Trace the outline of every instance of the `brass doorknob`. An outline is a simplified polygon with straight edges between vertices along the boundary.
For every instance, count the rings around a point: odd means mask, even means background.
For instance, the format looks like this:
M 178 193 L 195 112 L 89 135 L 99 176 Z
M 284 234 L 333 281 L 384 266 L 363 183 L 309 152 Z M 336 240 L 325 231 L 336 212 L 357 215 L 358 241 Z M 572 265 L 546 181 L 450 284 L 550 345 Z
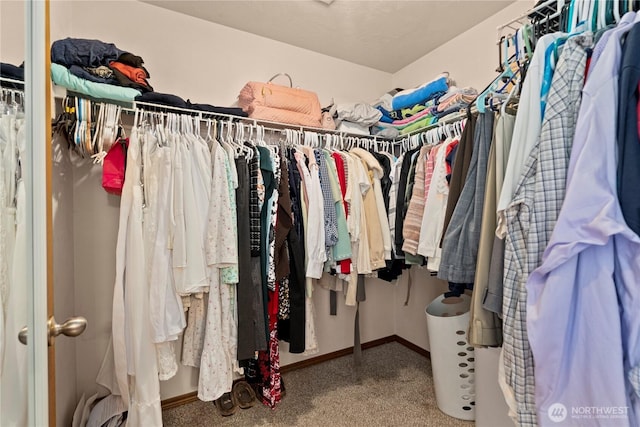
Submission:
M 83 317 L 73 317 L 68 319 L 62 324 L 58 324 L 53 316 L 51 316 L 48 321 L 48 345 L 51 346 L 55 338 L 61 334 L 70 337 L 75 337 L 83 333 L 87 325 L 87 320 Z M 27 344 L 27 339 L 28 331 L 26 326 L 21 329 L 19 333 L 18 338 L 21 343 L 25 345 Z

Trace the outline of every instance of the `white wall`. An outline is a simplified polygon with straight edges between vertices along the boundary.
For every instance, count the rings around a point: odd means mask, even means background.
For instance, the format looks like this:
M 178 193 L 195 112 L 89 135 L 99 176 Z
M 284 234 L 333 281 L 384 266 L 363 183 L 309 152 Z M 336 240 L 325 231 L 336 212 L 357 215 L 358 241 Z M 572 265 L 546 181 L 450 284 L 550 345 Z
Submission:
M 534 0 L 519 0 L 453 39 L 399 71 L 392 76 L 392 87 L 410 88 L 424 83 L 443 71 L 448 71 L 459 87 L 470 86 L 474 87 L 479 91 L 483 90 L 497 75 L 496 69 L 499 61 L 497 46 L 497 26 L 506 22 L 529 10 L 534 4 Z
M 413 266 L 412 268 L 404 272 L 402 277 L 399 281 L 395 297 L 395 334 L 426 350 L 430 350 L 427 327 L 425 309 L 430 302 L 447 290 L 447 283 L 430 275 L 429 271 L 424 267 Z M 408 285 L 411 281 L 410 297 L 406 306 Z
M 25 28 L 24 5 L 24 1 L 8 0 L 2 0 L 0 3 L 0 61 L 18 66 L 24 61 L 25 35 L 24 26 Z
M 326 105 L 334 97 L 341 101 L 354 101 L 367 100 L 389 89 L 390 74 L 247 33 L 136 1 L 78 1 L 73 4 L 74 19 L 73 32 L 74 37 L 96 38 L 114 43 L 120 48 L 142 56 L 151 76 L 150 83 L 157 92 L 173 93 L 193 102 L 203 102 L 227 106 L 234 103 L 241 88 L 249 81 L 266 81 L 274 75 L 281 72 L 289 73 L 293 79 L 294 85 L 317 92 L 322 104 Z

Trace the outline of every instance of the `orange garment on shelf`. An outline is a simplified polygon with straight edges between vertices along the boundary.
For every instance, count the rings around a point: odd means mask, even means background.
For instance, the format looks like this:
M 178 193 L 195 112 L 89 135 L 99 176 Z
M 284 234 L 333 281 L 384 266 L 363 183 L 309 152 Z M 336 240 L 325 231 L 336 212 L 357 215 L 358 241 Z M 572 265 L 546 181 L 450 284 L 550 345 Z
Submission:
M 136 68 L 117 61 L 113 61 L 108 65 L 112 68 L 117 70 L 128 78 L 134 82 L 145 86 L 149 86 L 146 79 L 149 77 L 146 71 L 142 68 Z

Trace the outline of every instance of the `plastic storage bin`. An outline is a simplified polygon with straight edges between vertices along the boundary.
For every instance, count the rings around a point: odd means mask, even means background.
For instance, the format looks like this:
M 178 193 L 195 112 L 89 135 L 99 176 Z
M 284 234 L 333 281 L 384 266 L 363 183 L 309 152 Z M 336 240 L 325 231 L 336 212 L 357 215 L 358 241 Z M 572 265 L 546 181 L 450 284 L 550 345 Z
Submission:
M 475 420 L 475 365 L 474 348 L 467 343 L 466 336 L 469 323 L 469 313 L 471 301 L 470 296 L 464 294 L 459 297 L 453 297 L 445 298 L 443 294 L 437 298 L 426 307 L 426 313 L 433 375 L 437 405 L 441 411 L 450 416 L 465 420 Z

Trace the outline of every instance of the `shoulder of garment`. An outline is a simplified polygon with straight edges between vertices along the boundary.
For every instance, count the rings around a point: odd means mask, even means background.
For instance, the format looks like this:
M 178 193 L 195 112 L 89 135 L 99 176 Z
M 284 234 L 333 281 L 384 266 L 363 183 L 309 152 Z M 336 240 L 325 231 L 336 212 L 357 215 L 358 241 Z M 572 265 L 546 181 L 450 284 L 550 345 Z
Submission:
M 348 166 L 353 170 L 352 174 L 356 183 L 357 183 L 360 189 L 360 194 L 365 195 L 370 188 L 371 184 L 369 180 L 369 175 L 366 166 L 364 165 L 364 161 L 355 155 L 351 156 L 351 161 Z
M 372 154 L 365 150 L 361 148 L 355 148 L 350 151 L 360 158 L 364 163 L 368 169 L 372 170 L 377 178 L 381 177 L 383 173 L 383 168 L 377 160 Z

